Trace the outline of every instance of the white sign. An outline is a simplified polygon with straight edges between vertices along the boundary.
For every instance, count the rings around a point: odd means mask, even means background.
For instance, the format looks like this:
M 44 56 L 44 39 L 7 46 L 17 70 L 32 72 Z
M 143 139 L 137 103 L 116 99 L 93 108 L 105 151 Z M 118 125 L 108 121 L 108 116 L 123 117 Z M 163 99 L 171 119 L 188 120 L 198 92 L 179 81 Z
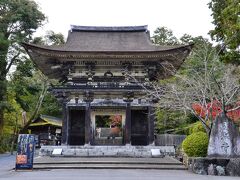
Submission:
M 151 152 L 152 156 L 160 156 L 161 155 L 160 150 L 161 149 L 151 149 Z
M 61 155 L 62 153 L 62 149 L 54 149 L 52 153 L 52 155 Z

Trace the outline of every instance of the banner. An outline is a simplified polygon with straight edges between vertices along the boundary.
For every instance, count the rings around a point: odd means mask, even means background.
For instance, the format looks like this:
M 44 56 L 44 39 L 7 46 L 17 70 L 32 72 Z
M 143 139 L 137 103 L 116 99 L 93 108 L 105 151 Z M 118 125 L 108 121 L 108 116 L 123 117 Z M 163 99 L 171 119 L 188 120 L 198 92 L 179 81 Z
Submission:
M 35 148 L 35 135 L 29 134 L 19 134 L 18 139 L 17 146 L 16 163 L 16 170 L 32 169 L 33 167 L 34 150 Z

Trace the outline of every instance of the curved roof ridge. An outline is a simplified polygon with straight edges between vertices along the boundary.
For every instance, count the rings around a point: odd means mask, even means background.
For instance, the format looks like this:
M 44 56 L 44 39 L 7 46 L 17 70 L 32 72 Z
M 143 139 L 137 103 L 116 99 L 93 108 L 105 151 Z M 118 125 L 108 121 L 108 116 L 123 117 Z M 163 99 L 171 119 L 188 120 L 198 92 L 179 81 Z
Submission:
M 148 27 L 147 25 L 137 26 L 83 26 L 75 25 L 71 25 L 71 31 L 82 31 L 99 32 L 135 32 L 144 31 L 148 31 Z

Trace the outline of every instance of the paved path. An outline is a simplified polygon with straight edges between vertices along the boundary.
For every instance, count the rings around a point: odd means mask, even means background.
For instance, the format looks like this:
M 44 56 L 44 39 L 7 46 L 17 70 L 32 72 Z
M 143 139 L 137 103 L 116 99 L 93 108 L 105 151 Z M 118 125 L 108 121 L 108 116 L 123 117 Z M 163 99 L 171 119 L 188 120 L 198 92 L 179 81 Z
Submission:
M 160 170 L 107 170 L 103 169 L 101 170 L 89 169 L 85 170 L 82 169 L 78 170 L 58 170 L 44 171 L 22 172 L 10 172 L 0 177 L 0 179 L 19 180 L 57 180 L 79 180 L 77 179 L 86 180 L 124 180 L 181 180 L 179 179 L 186 180 L 239 180 L 239 177 L 225 177 L 209 176 L 205 176 L 193 174 L 187 171 L 182 171 Z
M 165 170 L 120 170 L 116 169 L 112 170 L 106 169 L 84 169 L 70 170 L 72 169 L 66 170 L 52 170 L 36 171 L 16 172 L 10 169 L 14 168 L 15 160 L 15 155 L 3 154 L 5 155 L 0 155 L 0 180 L 42 180 L 79 180 L 77 179 L 84 180 L 147 180 L 181 180 L 179 179 L 186 180 L 239 180 L 239 177 L 230 177 L 208 176 L 197 175 L 188 171 L 184 171 L 178 170 L 179 171 Z
M 0 180 L 3 177 L 7 176 L 9 174 L 10 170 L 12 170 L 15 166 L 15 161 L 16 157 L 15 153 L 14 155 L 9 154 L 11 153 L 7 153 L 5 154 L 0 154 Z

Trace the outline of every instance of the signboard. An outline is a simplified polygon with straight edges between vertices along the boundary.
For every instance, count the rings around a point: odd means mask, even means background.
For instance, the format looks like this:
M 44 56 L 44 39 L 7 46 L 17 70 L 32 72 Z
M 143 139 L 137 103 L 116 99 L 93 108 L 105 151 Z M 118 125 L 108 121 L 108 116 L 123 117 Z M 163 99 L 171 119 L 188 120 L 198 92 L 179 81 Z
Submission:
M 24 170 L 24 169 L 28 170 L 33 168 L 34 149 L 35 147 L 35 135 L 29 134 L 19 134 L 18 139 L 17 147 L 16 162 L 16 170 Z

